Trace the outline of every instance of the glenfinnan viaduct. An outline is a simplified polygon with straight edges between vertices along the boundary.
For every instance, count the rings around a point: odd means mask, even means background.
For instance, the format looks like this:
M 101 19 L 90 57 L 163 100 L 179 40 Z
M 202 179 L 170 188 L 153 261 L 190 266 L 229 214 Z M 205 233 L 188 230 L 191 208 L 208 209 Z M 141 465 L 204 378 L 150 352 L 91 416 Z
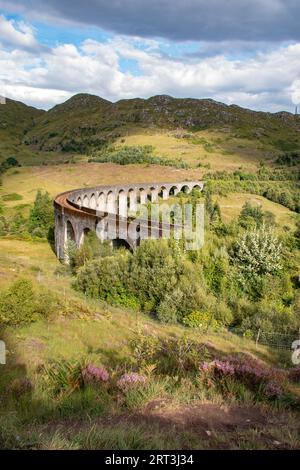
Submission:
M 182 191 L 189 194 L 194 188 L 202 191 L 204 186 L 203 181 L 192 181 L 193 182 L 119 185 L 113 186 L 102 186 L 73 190 L 58 195 L 54 200 L 55 216 L 55 246 L 57 257 L 64 260 L 66 245 L 68 240 L 74 241 L 78 247 L 82 244 L 85 234 L 92 230 L 97 232 L 100 239 L 110 240 L 116 246 L 123 245 L 133 249 L 145 238 L 149 238 L 151 232 L 151 238 L 159 238 L 164 236 L 164 230 L 168 230 L 163 223 L 158 221 L 154 223 L 147 219 L 135 218 L 134 213 L 138 208 L 150 202 L 157 203 L 160 198 L 166 200 Z

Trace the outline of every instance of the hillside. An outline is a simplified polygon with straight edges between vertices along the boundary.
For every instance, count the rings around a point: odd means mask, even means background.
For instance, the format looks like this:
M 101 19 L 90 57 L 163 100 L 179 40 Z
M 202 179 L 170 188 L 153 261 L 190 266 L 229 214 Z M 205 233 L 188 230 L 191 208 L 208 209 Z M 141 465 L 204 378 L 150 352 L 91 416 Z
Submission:
M 80 94 L 75 96 L 41 116 L 36 125 L 26 136 L 25 143 L 36 149 L 50 151 L 74 151 L 83 152 L 92 147 L 100 147 L 108 142 L 114 141 L 119 137 L 134 132 L 138 129 L 154 129 L 174 130 L 180 128 L 195 132 L 200 130 L 209 129 L 219 130 L 226 135 L 231 134 L 237 137 L 258 140 L 267 143 L 271 143 L 275 150 L 286 150 L 297 149 L 300 145 L 298 138 L 300 119 L 288 113 L 282 113 L 272 114 L 252 111 L 235 106 L 230 106 L 210 100 L 186 99 L 177 99 L 167 96 L 155 96 L 147 100 L 143 99 L 137 99 L 123 100 L 113 103 L 93 96 Z M 288 149 L 283 141 L 289 140 Z
M 5 104 L 0 104 L 0 161 L 6 157 L 15 155 L 20 152 L 20 147 L 25 148 L 22 144 L 25 133 L 31 129 L 35 124 L 38 118 L 46 112 L 13 100 L 7 99 Z
M 56 106 L 47 112 L 40 111 L 9 99 L 7 105 L 0 108 L 0 130 L 2 143 L 1 151 L 7 158 L 11 153 L 21 151 L 26 154 L 37 154 L 41 152 L 85 153 L 93 149 L 98 149 L 121 138 L 143 133 L 155 133 L 159 131 L 164 133 L 177 132 L 176 137 L 186 137 L 184 131 L 197 137 L 202 132 L 216 132 L 219 143 L 220 151 L 235 151 L 235 145 L 248 158 L 247 151 L 243 151 L 243 142 L 262 158 L 285 151 L 298 150 L 300 146 L 300 118 L 289 113 L 273 113 L 256 112 L 233 105 L 229 106 L 210 99 L 177 99 L 167 96 L 155 96 L 148 99 L 135 99 L 123 100 L 113 103 L 93 95 L 79 94 Z

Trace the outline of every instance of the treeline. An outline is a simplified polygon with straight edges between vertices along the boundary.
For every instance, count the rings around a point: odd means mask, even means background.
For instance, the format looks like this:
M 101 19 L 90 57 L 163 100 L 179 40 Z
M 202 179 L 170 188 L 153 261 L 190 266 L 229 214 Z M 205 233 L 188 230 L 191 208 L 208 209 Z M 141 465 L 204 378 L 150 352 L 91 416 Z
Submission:
M 225 171 L 212 173 L 206 175 L 207 181 L 206 185 L 213 194 L 217 194 L 225 196 L 230 193 L 235 192 L 246 192 L 259 195 L 265 197 L 273 202 L 281 204 L 293 211 L 300 213 L 300 180 L 298 172 L 291 173 L 290 170 L 287 174 L 283 169 L 283 173 L 264 168 L 263 170 L 256 173 L 250 173 L 239 171 L 231 173 Z
M 136 164 L 154 164 L 184 169 L 189 168 L 189 165 L 181 159 L 168 159 L 154 155 L 154 147 L 149 145 L 143 146 L 126 146 L 118 148 L 108 146 L 102 150 L 93 152 L 89 160 L 90 161 L 101 163 L 113 163 L 121 165 Z

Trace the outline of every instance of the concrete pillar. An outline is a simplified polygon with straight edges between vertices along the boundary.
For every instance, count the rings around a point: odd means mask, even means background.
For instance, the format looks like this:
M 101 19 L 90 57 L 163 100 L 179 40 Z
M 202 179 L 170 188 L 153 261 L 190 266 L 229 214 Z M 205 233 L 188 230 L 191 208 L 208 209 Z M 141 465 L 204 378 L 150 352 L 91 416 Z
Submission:
M 153 203 L 158 201 L 158 191 L 159 193 L 158 189 L 151 189 L 151 202 Z
M 134 212 L 135 211 L 137 210 L 137 194 L 136 190 L 132 190 L 128 192 L 129 196 L 129 210 Z
M 162 198 L 163 200 L 167 200 L 169 197 L 169 192 L 166 188 L 162 188 Z
M 107 212 L 113 214 L 117 214 L 117 203 L 116 196 L 114 192 L 109 192 L 107 196 Z
M 118 212 L 120 216 L 127 217 L 127 194 L 124 190 L 120 191 L 118 196 L 119 208 Z
M 89 206 L 89 199 L 87 195 L 86 194 L 83 198 L 83 207 L 84 207 L 88 208 Z
M 92 209 L 96 209 L 96 199 L 95 194 L 92 194 L 90 199 L 89 206 Z
M 147 202 L 148 190 L 140 190 L 140 203 L 142 204 L 146 204 Z

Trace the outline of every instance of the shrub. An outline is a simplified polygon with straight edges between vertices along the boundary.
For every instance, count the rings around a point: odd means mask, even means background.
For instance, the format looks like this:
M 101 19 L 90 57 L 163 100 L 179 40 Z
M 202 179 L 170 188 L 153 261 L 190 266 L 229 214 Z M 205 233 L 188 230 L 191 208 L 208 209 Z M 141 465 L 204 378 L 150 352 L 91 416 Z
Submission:
M 106 382 L 109 380 L 109 374 L 106 369 L 102 366 L 98 366 L 91 364 L 89 364 L 81 371 L 84 384 L 95 384 L 99 383 Z
M 255 298 L 260 297 L 263 288 L 264 276 L 271 274 L 278 274 L 282 268 L 282 245 L 272 231 L 263 225 L 261 228 L 246 232 L 233 245 L 231 258 L 237 269 L 238 279 L 245 291 L 249 293 Z
M 5 325 L 11 325 L 16 326 L 36 321 L 38 318 L 38 314 L 35 303 L 35 297 L 31 281 L 24 279 L 20 279 L 11 285 L 7 291 L 2 292 L 0 299 L 0 324 Z
M 163 300 L 159 305 L 156 313 L 158 320 L 164 323 L 177 323 L 178 315 L 178 307 L 183 299 L 183 292 L 177 288 L 172 293 L 168 293 Z
M 284 394 L 286 379 L 286 373 L 282 370 L 265 366 L 256 360 L 248 358 L 242 358 L 238 356 L 231 356 L 224 360 L 216 359 L 210 363 L 204 362 L 200 365 L 199 369 L 204 378 L 213 377 L 217 385 L 224 386 L 223 378 L 229 377 L 244 385 L 259 396 L 275 399 L 280 397 Z
M 264 223 L 268 225 L 274 225 L 275 221 L 274 215 L 270 212 L 264 212 L 261 207 L 262 206 L 256 205 L 252 205 L 248 202 L 246 202 L 243 207 L 240 213 L 239 218 L 239 223 L 243 228 L 256 227 L 254 226 L 260 227 Z
M 282 246 L 277 237 L 273 233 L 264 226 L 260 229 L 251 231 L 243 235 L 236 243 L 233 248 L 233 260 L 243 274 L 249 277 L 275 273 L 281 269 L 281 264 Z
M 127 373 L 122 375 L 120 379 L 117 382 L 117 384 L 118 388 L 124 392 L 126 392 L 131 389 L 134 388 L 138 387 L 143 386 L 147 383 L 147 377 L 143 375 L 137 373 L 131 372 L 132 373 Z
M 33 387 L 32 383 L 28 377 L 24 377 L 20 378 L 15 378 L 9 386 L 9 390 L 16 398 L 20 398 L 23 395 L 32 391 Z
M 291 381 L 296 383 L 300 383 L 300 365 L 289 370 L 288 376 Z
M 154 363 L 160 347 L 160 341 L 158 337 L 153 335 L 146 334 L 140 330 L 134 332 L 133 337 L 129 343 L 133 358 L 137 364 L 141 367 Z
M 157 363 L 157 372 L 168 375 L 181 375 L 196 372 L 198 368 L 199 360 L 202 358 L 209 358 L 209 353 L 206 345 L 190 339 L 186 335 L 168 339 L 161 339 L 159 348 L 157 351 L 157 355 L 156 359 Z
M 58 299 L 50 292 L 43 289 L 35 290 L 31 281 L 24 279 L 19 279 L 14 283 L 5 291 L 0 294 L 0 324 L 5 325 L 17 326 L 33 322 L 40 318 L 47 317 L 56 312 L 59 307 Z
M 126 290 L 126 284 L 128 277 L 128 253 L 119 253 L 115 256 L 109 256 L 88 262 L 84 266 L 80 268 L 74 285 L 77 289 L 82 291 L 91 297 L 96 298 L 100 298 L 107 301 L 118 303 L 122 296 Z
M 213 317 L 211 313 L 207 312 L 194 311 L 188 315 L 183 318 L 183 324 L 187 326 L 192 328 L 196 328 L 206 330 L 210 329 L 215 330 L 217 330 L 221 327 L 218 323 Z
M 151 302 L 155 311 L 161 301 L 168 293 L 172 292 L 177 282 L 181 263 L 179 259 L 174 257 L 172 250 L 168 245 L 167 241 L 163 240 L 156 241 L 152 240 L 148 240 L 141 243 L 141 244 L 130 259 L 130 267 L 129 265 L 130 275 L 128 278 L 128 288 L 139 300 L 142 306 L 147 302 Z
M 82 371 L 84 368 L 81 362 L 77 361 L 72 361 L 62 360 L 60 361 L 51 361 L 47 364 L 42 367 L 41 371 L 46 388 L 50 390 L 54 395 L 60 395 L 66 393 L 70 393 L 73 391 L 82 387 L 83 383 Z

